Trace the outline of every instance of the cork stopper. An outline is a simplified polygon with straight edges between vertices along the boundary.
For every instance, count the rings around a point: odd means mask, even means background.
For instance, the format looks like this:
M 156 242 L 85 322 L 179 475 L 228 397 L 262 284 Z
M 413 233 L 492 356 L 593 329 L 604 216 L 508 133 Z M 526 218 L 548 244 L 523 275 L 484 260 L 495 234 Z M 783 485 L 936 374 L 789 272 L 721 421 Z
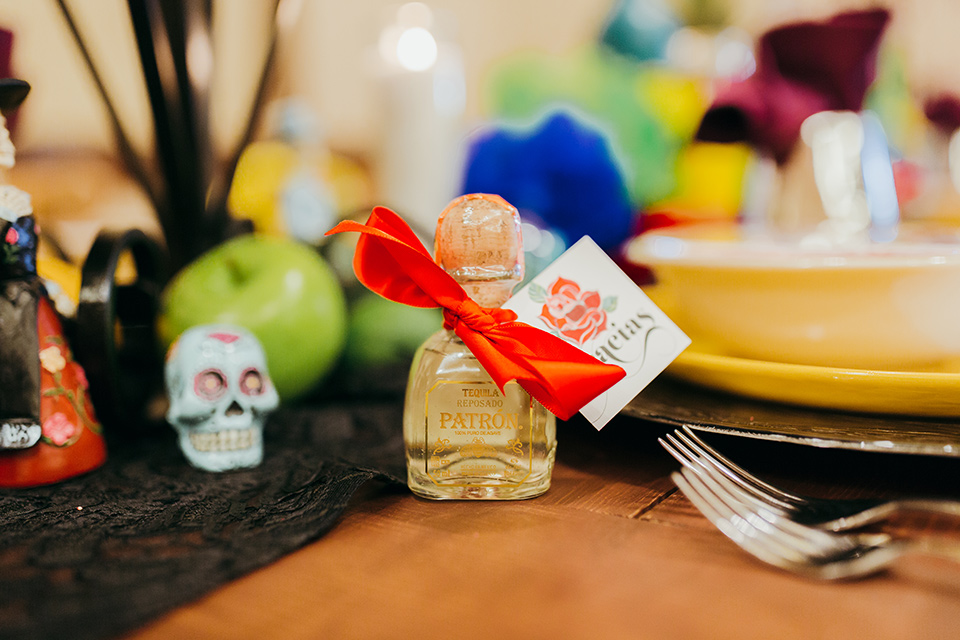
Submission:
M 520 218 L 517 209 L 498 196 L 486 194 L 467 194 L 451 202 L 440 215 L 437 226 L 435 253 L 437 263 L 461 284 L 469 296 L 480 305 L 486 307 L 498 307 L 509 299 L 513 289 L 524 277 L 524 262 Z

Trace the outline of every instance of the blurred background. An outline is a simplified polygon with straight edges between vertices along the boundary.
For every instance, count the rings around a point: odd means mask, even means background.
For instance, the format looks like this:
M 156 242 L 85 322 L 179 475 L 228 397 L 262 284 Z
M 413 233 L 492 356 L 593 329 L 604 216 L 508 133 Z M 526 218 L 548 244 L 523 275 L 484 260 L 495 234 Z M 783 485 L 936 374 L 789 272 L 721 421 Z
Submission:
M 709 101 L 711 76 L 736 74 L 743 53 L 733 47 L 722 53 L 714 39 L 720 35 L 750 48 L 762 32 L 791 21 L 823 19 L 840 11 L 885 6 L 893 13 L 883 44 L 912 99 L 920 106 L 925 96 L 960 91 L 960 72 L 952 61 L 960 6 L 948 0 L 865 2 L 853 0 L 662 0 L 628 3 L 611 0 L 570 0 L 560 10 L 549 0 L 489 0 L 481 3 L 453 0 L 437 0 L 428 4 L 433 13 L 432 32 L 438 42 L 450 45 L 463 80 L 462 108 L 452 105 L 453 126 L 444 142 L 462 154 L 445 165 L 455 173 L 472 136 L 499 116 L 525 115 L 534 108 L 509 104 L 509 65 L 526 64 L 530 56 L 545 55 L 560 65 L 583 61 L 577 52 L 596 45 L 619 12 L 637 4 L 648 50 L 627 52 L 698 83 L 699 105 L 683 117 L 694 123 Z M 312 113 L 325 145 L 371 171 L 370 191 L 361 198 L 402 207 L 407 202 L 391 203 L 390 169 L 383 167 L 384 136 L 396 123 L 399 96 L 392 96 L 378 45 L 402 4 L 386 0 L 365 0 L 347 3 L 322 0 L 287 2 L 293 23 L 282 26 L 268 98 L 297 98 Z M 86 156 L 86 162 L 58 178 L 58 195 L 34 192 L 34 198 L 78 198 L 73 209 L 85 209 L 96 187 L 112 177 L 104 159 L 118 156 L 107 113 L 55 1 L 0 0 L 0 24 L 16 33 L 10 66 L 14 75 L 28 80 L 34 88 L 18 117 L 15 138 L 22 164 L 32 156 L 69 152 Z M 213 1 L 213 69 L 209 88 L 212 138 L 219 154 L 227 154 L 245 126 L 267 47 L 274 3 L 265 0 Z M 150 157 L 154 138 L 149 103 L 127 5 L 123 0 L 74 1 L 64 3 L 70 8 L 128 135 L 137 150 Z M 118 207 L 129 220 L 140 207 L 149 210 L 137 224 L 154 225 L 147 201 L 133 192 L 114 192 L 97 217 L 108 223 Z M 63 247 L 73 255 L 82 256 L 93 232 L 77 220 Z M 276 127 L 269 104 L 257 124 L 256 137 L 266 137 Z M 672 95 L 661 99 L 682 101 L 674 81 Z M 28 191 L 35 181 L 31 172 L 23 185 Z M 76 211 L 58 217 L 86 218 Z M 671 123 L 681 131 L 689 122 Z M 447 182 L 459 183 L 461 176 L 454 175 Z M 63 209 L 63 202 L 45 208 Z
M 373 306 L 357 319 L 363 296 L 351 296 L 350 244 L 325 241 L 323 233 L 344 217 L 363 218 L 376 203 L 396 208 L 429 243 L 435 218 L 451 197 L 474 190 L 500 193 L 522 210 L 530 276 L 586 233 L 618 260 L 625 241 L 648 228 L 699 220 L 775 217 L 788 223 L 816 222 L 864 190 L 859 176 L 831 202 L 824 176 L 859 169 L 865 126 L 855 122 L 856 168 L 828 158 L 847 151 L 841 119 L 800 126 L 814 113 L 869 110 L 877 117 L 903 217 L 956 219 L 959 208 L 948 165 L 948 144 L 960 121 L 960 69 L 955 63 L 960 4 L 947 0 L 868 2 L 849 0 L 567 0 L 433 0 L 423 4 L 381 0 L 185 0 L 181 3 L 144 0 L 143 7 L 180 7 L 187 26 L 181 44 L 194 110 L 173 120 L 176 135 L 187 121 L 186 147 L 164 153 L 130 5 L 123 0 L 0 0 L 0 26 L 13 32 L 9 73 L 32 84 L 32 92 L 11 123 L 19 161 L 9 180 L 30 193 L 48 245 L 68 269 L 82 264 L 100 230 L 137 228 L 169 245 L 174 273 L 205 251 L 244 229 L 291 238 L 318 248 L 346 290 L 360 352 L 382 325 L 383 309 Z M 705 115 L 720 96 L 742 87 L 763 113 L 760 122 L 736 120 L 704 134 Z M 394 338 L 404 358 L 422 338 L 423 322 L 413 315 L 399 324 L 421 328 Z M 174 185 L 178 164 L 201 176 L 199 189 L 187 195 Z M 78 273 L 66 274 L 58 282 L 75 304 L 79 289 Z M 857 12 L 851 32 L 827 21 L 840 12 Z M 98 87 L 66 19 L 68 15 L 102 83 Z M 390 354 L 352 352 L 347 344 L 347 359 L 388 361 Z M 643 266 L 620 260 L 633 278 L 644 281 Z M 189 28 L 197 14 L 209 23 L 197 33 Z M 814 32 L 788 30 L 797 23 L 814 23 Z M 153 38 L 158 58 L 172 45 Z M 831 143 L 816 142 L 821 131 L 832 131 Z M 125 137 L 131 149 L 124 157 L 118 137 Z M 209 225 L 192 224 L 213 210 Z M 226 218 L 250 221 L 238 230 Z M 159 83 L 171 82 L 161 63 Z M 817 170 L 809 159 L 819 143 Z M 851 221 L 864 208 L 847 207 Z
M 383 0 L 339 2 L 332 0 L 303 0 L 300 17 L 284 40 L 279 66 L 283 80 L 282 93 L 303 96 L 318 113 L 333 146 L 362 156 L 370 152 L 377 128 L 376 83 L 370 71 L 370 48 L 375 47 L 387 13 L 399 3 Z M 13 64 L 17 73 L 34 84 L 17 139 L 23 151 L 47 147 L 78 146 L 110 151 L 114 148 L 102 106 L 54 1 L 0 0 L 0 22 L 17 33 Z M 467 91 L 466 122 L 475 124 L 486 116 L 484 87 L 492 66 L 515 53 L 534 50 L 558 55 L 596 40 L 615 3 L 611 0 L 569 0 L 560 11 L 551 0 L 487 0 L 481 3 L 462 0 L 437 0 L 429 6 L 450 13 L 452 33 L 462 48 Z M 775 25 L 795 20 L 822 18 L 847 9 L 886 6 L 895 10 L 888 37 L 904 51 L 912 83 L 921 91 L 944 85 L 960 91 L 960 71 L 953 62 L 960 6 L 948 0 L 870 2 L 855 0 L 670 0 L 666 4 L 679 16 L 695 14 L 701 5 L 715 26 L 730 25 L 754 37 Z M 221 136 L 241 126 L 246 114 L 244 99 L 248 97 L 263 51 L 272 3 L 256 0 L 214 3 L 230 9 L 216 13 L 218 61 L 213 90 L 217 116 L 214 127 Z M 122 0 L 70 2 L 114 96 L 130 125 L 130 134 L 145 146 L 150 138 L 149 110 L 126 5 Z

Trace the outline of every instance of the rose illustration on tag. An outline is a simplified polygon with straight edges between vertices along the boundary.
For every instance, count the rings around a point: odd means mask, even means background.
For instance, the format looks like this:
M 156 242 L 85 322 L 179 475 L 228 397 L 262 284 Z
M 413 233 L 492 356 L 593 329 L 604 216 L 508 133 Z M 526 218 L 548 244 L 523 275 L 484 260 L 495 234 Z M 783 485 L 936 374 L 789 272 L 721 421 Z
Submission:
M 616 297 L 601 298 L 598 291 L 585 291 L 574 281 L 558 277 L 547 290 L 535 283 L 530 286 L 529 291 L 532 300 L 544 304 L 538 318 L 563 338 L 581 346 L 607 329 L 607 312 L 616 309 Z

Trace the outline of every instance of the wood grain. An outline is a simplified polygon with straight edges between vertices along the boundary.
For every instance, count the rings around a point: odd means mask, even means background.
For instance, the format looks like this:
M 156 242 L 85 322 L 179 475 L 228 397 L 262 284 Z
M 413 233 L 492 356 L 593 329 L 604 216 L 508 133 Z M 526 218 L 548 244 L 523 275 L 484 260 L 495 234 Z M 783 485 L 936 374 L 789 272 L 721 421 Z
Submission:
M 399 491 L 370 486 L 359 496 L 337 528 L 322 539 L 272 565 L 224 587 L 196 603 L 173 612 L 129 637 L 138 640 L 161 638 L 550 638 L 955 638 L 960 606 L 960 565 L 920 558 L 905 559 L 894 571 L 870 580 L 839 584 L 815 583 L 773 570 L 749 558 L 701 517 L 668 480 L 674 465 L 647 433 L 642 438 L 580 434 L 568 439 L 550 491 L 541 498 L 517 503 L 428 502 Z M 955 526 L 931 518 L 898 523 L 901 531 L 932 526 L 939 535 L 960 537 Z

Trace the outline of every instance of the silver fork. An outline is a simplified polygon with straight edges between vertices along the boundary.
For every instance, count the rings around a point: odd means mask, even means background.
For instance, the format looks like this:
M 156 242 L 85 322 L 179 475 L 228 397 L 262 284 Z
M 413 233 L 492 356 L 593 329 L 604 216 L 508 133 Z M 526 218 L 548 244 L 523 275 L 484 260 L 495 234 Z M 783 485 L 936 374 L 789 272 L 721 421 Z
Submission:
M 884 520 L 897 513 L 907 511 L 916 511 L 960 516 L 960 502 L 938 499 L 824 499 L 791 493 L 769 484 L 736 464 L 707 444 L 688 427 L 684 426 L 658 440 L 665 449 L 685 467 L 701 474 L 708 474 L 714 477 L 724 477 L 738 486 L 746 495 L 747 499 L 800 523 L 831 531 L 846 531 Z
M 699 475 L 688 467 L 670 476 L 685 496 L 723 533 L 743 549 L 763 562 L 810 578 L 824 580 L 841 580 L 865 577 L 883 570 L 905 554 L 918 553 L 941 557 L 960 562 L 960 544 L 928 538 L 913 540 L 896 539 L 886 534 L 832 532 L 797 523 L 773 511 L 743 500 L 744 493 L 729 482 L 723 483 L 708 475 Z

